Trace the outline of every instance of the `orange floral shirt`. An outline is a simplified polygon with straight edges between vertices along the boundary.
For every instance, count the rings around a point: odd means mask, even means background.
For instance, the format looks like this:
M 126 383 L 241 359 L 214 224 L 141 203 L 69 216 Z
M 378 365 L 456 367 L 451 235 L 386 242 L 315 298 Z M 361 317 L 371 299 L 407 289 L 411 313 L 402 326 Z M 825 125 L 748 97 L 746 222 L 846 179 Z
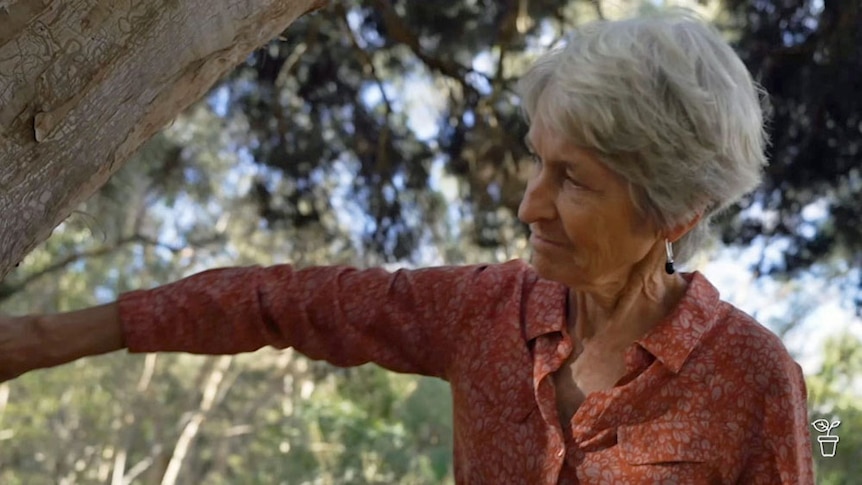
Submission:
M 589 394 L 568 425 L 561 426 L 557 412 L 552 374 L 575 348 L 566 328 L 566 287 L 541 278 L 522 260 L 503 264 L 402 270 L 392 273 L 379 269 L 358 270 L 344 267 L 323 267 L 298 270 L 285 266 L 214 269 L 156 289 L 122 294 L 119 303 L 127 346 L 132 352 L 177 351 L 207 354 L 240 353 L 269 345 L 281 348 L 290 346 L 313 359 L 324 359 L 340 367 L 373 362 L 393 371 L 437 376 L 450 382 L 454 404 L 454 461 L 456 481 L 465 484 L 814 484 L 803 374 L 777 337 L 741 311 L 720 300 L 717 290 L 699 273 L 685 274 L 690 286 L 674 313 L 626 350 L 627 374 L 612 389 Z

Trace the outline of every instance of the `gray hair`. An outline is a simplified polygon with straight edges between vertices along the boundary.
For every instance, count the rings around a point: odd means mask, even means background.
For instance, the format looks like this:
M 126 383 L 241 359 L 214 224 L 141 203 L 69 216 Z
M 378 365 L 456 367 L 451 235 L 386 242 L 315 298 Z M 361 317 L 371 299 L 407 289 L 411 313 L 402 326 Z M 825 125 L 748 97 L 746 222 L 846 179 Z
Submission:
M 735 202 L 759 184 L 766 161 L 764 151 L 768 140 L 764 128 L 764 91 L 754 83 L 744 64 L 716 30 L 690 12 L 676 9 L 657 15 L 627 20 L 594 22 L 578 27 L 566 45 L 539 57 L 519 83 L 523 112 L 528 121 L 539 115 L 548 126 L 577 144 L 596 150 L 603 162 L 630 182 L 633 202 L 640 211 L 664 229 L 689 222 L 697 213 L 702 215 L 701 221 L 674 245 L 678 262 L 690 258 L 708 239 L 711 216 Z

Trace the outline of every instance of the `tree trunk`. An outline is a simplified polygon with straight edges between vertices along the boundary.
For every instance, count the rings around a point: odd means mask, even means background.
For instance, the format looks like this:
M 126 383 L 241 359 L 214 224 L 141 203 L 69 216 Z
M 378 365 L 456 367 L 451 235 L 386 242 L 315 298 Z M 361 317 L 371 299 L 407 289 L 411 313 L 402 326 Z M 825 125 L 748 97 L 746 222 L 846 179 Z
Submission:
M 184 109 L 203 96 L 214 83 L 258 47 L 271 40 L 302 14 L 322 7 L 327 0 L 88 0 L 62 1 L 38 0 L 0 0 L 0 215 L 0 280 L 82 202 L 96 191 L 148 139 Z

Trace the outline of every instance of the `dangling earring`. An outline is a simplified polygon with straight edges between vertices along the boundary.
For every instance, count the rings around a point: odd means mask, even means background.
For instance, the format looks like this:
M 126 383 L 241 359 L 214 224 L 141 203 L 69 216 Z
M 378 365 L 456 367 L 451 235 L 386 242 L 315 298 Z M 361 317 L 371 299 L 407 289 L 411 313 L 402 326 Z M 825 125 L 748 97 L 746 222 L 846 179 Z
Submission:
M 675 270 L 674 265 L 674 257 L 672 243 L 666 239 L 665 243 L 666 247 L 667 259 L 666 263 L 665 268 L 666 273 L 670 275 L 674 274 Z

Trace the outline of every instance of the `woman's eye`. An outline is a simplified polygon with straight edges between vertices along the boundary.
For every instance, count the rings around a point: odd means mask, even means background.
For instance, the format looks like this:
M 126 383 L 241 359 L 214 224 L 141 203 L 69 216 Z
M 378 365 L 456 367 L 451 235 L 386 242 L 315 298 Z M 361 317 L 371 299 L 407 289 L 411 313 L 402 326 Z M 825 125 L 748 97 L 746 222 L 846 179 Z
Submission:
M 536 154 L 534 153 L 530 153 L 530 156 L 533 162 L 538 165 L 541 165 L 542 161 L 540 157 Z
M 570 177 L 566 177 L 564 181 L 568 186 L 576 188 L 584 188 L 584 186 L 575 179 Z

